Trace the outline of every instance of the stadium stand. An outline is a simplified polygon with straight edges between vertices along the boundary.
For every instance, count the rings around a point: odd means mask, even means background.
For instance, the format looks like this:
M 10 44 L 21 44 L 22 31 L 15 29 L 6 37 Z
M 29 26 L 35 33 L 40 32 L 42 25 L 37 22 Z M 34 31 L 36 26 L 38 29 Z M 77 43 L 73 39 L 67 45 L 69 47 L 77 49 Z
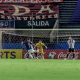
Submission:
M 59 19 L 60 23 L 59 21 L 59 27 L 62 28 L 79 28 L 80 27 L 80 23 L 77 24 L 77 18 L 75 16 L 76 15 L 74 15 L 77 8 L 78 2 L 79 4 L 78 0 L 64 0 L 64 2 L 60 4 L 59 8 L 60 10 L 59 16 L 60 14 Z M 73 17 L 75 19 L 76 18 L 76 20 L 73 21 Z M 78 12 L 79 12 L 79 11 L 78 10 Z M 79 20 L 80 22 L 80 19 Z M 75 22 L 76 22 L 76 23 L 75 24 Z

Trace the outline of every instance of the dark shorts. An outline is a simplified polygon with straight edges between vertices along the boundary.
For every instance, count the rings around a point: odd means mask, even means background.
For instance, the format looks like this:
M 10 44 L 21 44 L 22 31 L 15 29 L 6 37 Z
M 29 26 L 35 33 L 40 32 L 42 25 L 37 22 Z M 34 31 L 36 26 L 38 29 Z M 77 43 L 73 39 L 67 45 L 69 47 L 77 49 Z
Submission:
M 74 52 L 74 48 L 69 48 L 69 52 Z

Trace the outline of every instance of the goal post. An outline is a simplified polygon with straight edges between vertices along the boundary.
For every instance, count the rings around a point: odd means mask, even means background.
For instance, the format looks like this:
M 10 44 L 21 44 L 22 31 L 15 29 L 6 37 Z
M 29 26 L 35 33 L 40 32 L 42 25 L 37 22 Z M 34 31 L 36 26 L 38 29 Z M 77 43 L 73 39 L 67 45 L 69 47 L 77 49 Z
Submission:
M 59 24 L 59 20 L 57 19 L 52 30 L 50 34 L 50 42 L 53 42 L 53 40 L 56 36 L 57 38 L 58 39 L 58 34 Z M 53 35 L 54 33 L 54 37 Z M 57 41 L 58 41 L 58 40 L 57 40 Z

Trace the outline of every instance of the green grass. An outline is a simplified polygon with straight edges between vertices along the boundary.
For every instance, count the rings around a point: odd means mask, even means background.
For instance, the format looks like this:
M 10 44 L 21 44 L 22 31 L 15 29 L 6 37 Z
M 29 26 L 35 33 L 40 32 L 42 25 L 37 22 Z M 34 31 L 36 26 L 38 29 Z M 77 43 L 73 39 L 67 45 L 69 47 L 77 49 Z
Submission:
M 0 60 L 0 80 L 80 80 L 80 61 L 78 60 L 27 60 L 13 59 L 15 60 L 11 59 L 13 60 L 9 59 L 4 59 Z

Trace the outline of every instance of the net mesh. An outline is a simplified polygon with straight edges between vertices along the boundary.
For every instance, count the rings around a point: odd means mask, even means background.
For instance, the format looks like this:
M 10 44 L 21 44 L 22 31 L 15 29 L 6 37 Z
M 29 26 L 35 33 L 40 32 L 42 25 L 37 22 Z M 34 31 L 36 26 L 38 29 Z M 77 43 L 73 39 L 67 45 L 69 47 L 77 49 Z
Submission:
M 10 30 L 8 31 L 3 31 L 2 34 L 2 41 L 3 43 L 7 42 L 18 43 L 22 41 L 29 39 L 27 38 L 32 38 L 30 39 L 34 41 L 32 42 L 35 42 L 39 40 L 40 39 L 41 39 L 46 42 L 50 42 L 49 38 L 50 40 L 50 34 L 51 30 L 16 30 L 12 31 L 14 30 Z
M 46 30 L 40 30 L 36 29 L 38 30 L 7 30 L 2 32 L 2 43 L 21 43 L 21 41 L 25 41 L 29 38 L 35 43 L 39 41 L 40 40 L 41 40 L 48 45 L 52 46 L 50 45 L 54 46 L 52 48 L 55 48 L 55 45 L 56 46 L 60 46 L 58 47 L 56 47 L 58 50 L 60 47 L 62 49 L 64 47 L 63 43 L 65 43 L 65 46 L 70 35 L 71 37 L 72 35 L 73 40 L 74 38 L 76 42 L 79 43 L 80 41 L 80 30 L 78 29 L 73 29 L 75 30 L 69 29 L 64 30 L 66 29 L 56 29 L 50 30 L 52 29 L 48 30 L 50 29 Z M 79 45 L 78 48 L 80 48 Z M 65 47 L 66 49 L 66 46 Z

